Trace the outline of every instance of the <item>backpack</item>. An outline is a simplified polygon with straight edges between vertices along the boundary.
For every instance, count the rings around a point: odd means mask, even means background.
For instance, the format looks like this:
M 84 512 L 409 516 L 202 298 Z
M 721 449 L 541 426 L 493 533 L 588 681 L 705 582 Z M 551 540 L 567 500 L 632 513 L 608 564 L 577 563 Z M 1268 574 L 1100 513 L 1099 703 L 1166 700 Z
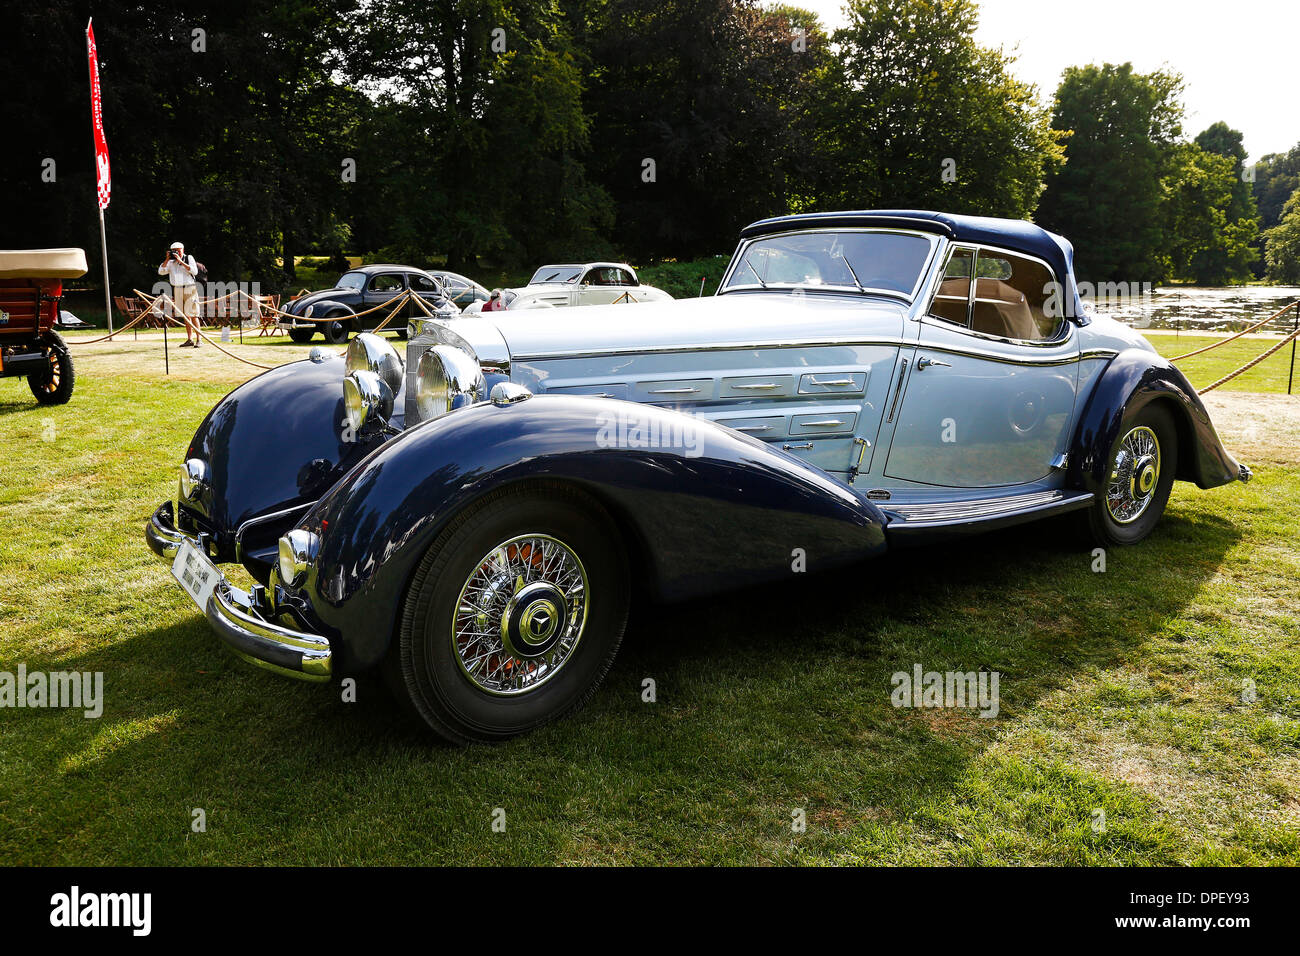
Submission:
M 195 261 L 195 278 L 198 283 L 202 284 L 206 284 L 208 280 L 208 271 L 206 266 L 201 262 Z

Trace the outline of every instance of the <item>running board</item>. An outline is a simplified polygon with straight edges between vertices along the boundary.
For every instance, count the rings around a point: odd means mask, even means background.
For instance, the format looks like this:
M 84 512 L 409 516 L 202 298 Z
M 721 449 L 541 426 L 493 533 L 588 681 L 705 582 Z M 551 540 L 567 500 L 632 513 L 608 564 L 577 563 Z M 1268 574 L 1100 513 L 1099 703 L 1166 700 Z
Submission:
M 891 535 L 915 534 L 939 531 L 951 533 L 978 532 L 1047 517 L 1088 507 L 1094 500 L 1093 492 L 1055 490 L 1000 497 L 959 501 L 877 504 L 889 519 L 886 529 Z

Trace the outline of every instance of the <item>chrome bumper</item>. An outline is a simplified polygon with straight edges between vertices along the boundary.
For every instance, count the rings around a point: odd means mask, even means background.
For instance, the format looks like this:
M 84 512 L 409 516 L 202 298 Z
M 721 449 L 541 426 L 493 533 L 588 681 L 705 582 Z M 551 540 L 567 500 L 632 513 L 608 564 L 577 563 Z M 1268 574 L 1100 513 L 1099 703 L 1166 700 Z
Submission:
M 332 673 L 332 649 L 328 639 L 314 633 L 287 628 L 270 621 L 271 611 L 266 607 L 260 587 L 250 593 L 231 585 L 223 575 L 214 590 L 205 610 L 205 615 L 218 636 L 240 657 L 250 663 L 282 675 L 309 681 L 328 681 Z M 198 539 L 175 528 L 171 501 L 158 508 L 146 526 L 145 536 L 151 550 L 165 559 L 173 560 L 183 541 L 187 540 L 201 548 Z

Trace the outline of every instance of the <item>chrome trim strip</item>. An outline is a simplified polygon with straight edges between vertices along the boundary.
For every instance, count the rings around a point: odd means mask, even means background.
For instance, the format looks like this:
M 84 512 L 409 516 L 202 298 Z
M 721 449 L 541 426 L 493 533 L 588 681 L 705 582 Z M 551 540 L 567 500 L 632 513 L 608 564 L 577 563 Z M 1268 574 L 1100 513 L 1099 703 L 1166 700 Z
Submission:
M 267 522 L 290 515 L 298 511 L 305 511 L 317 502 L 312 501 L 299 505 L 247 519 L 238 526 L 235 533 L 235 540 L 238 547 L 247 528 L 254 525 Z
M 753 351 L 759 349 L 772 349 L 826 347 L 864 347 L 877 346 L 912 347 L 917 345 L 916 341 L 895 337 L 881 337 L 869 339 L 846 339 L 772 340 L 745 344 L 723 343 L 712 343 L 697 345 L 680 344 L 649 347 L 643 346 L 615 349 L 574 352 L 553 352 L 515 355 L 516 361 L 541 361 L 557 359 L 650 355 L 679 352 Z M 1115 349 L 1097 348 L 1071 354 L 1065 358 L 1028 358 L 1020 359 L 986 350 L 925 343 L 924 348 L 951 354 L 966 355 L 998 361 L 1008 364 L 1039 365 L 1063 364 L 1087 358 L 1112 358 L 1119 353 Z M 1027 346 L 1027 342 L 1007 340 L 1008 344 Z
M 1094 499 L 1093 492 L 1076 492 L 1053 491 L 1014 496 L 1002 499 L 981 499 L 968 502 L 952 502 L 931 504 L 899 504 L 882 508 L 893 519 L 886 526 L 889 532 L 921 531 L 926 529 L 965 525 L 974 522 L 1021 517 L 1028 519 L 1049 512 L 1067 512 L 1088 506 Z

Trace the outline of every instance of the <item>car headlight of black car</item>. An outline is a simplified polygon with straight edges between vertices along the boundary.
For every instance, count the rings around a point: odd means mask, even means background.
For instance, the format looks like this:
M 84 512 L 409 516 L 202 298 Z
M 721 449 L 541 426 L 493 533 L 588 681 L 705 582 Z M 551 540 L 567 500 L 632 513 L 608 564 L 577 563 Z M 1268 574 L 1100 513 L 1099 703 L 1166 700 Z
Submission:
M 369 423 L 388 420 L 392 414 L 396 394 L 400 391 L 404 373 L 402 358 L 387 341 L 372 333 L 361 333 L 352 340 L 347 349 L 345 362 L 344 395 L 345 412 L 349 426 L 355 431 L 359 431 Z
M 278 540 L 278 576 L 285 586 L 296 587 L 302 583 L 319 550 L 319 537 L 313 533 L 301 528 L 294 528 Z
M 461 349 L 448 345 L 435 345 L 421 354 L 417 364 L 415 405 L 421 422 L 439 418 L 456 409 L 481 402 L 487 399 L 485 378 L 479 363 Z

